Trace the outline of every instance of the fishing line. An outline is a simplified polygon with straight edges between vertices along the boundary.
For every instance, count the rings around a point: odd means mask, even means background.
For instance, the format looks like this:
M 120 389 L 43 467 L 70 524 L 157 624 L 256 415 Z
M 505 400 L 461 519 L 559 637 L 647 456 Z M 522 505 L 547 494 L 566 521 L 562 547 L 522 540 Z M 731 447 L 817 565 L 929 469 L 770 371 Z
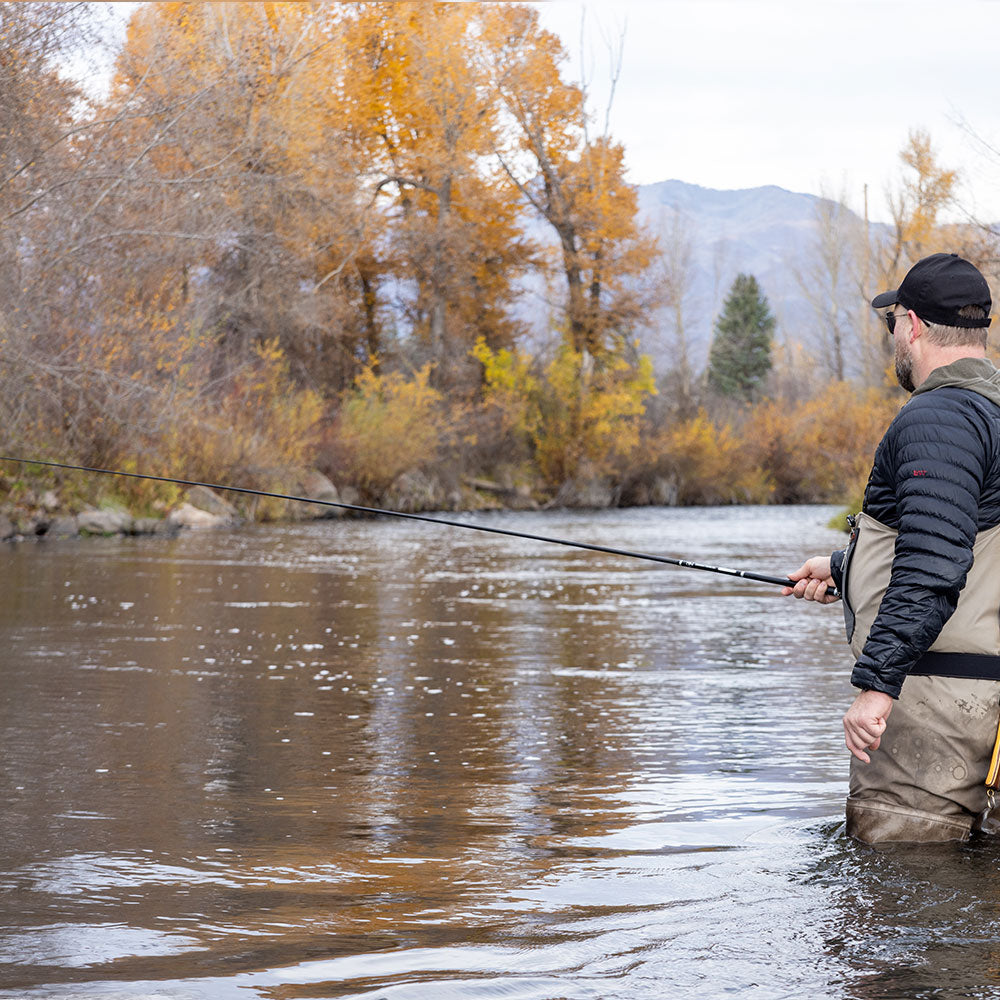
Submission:
M 237 493 L 258 497 L 305 503 L 372 514 L 389 516 L 485 532 L 592 551 L 736 577 L 779 586 L 794 586 L 794 580 L 736 569 L 708 565 L 686 560 L 517 531 L 508 529 L 418 514 L 248 488 L 175 478 L 15 457 L 0 456 L 0 462 L 6 462 L 151 481 Z

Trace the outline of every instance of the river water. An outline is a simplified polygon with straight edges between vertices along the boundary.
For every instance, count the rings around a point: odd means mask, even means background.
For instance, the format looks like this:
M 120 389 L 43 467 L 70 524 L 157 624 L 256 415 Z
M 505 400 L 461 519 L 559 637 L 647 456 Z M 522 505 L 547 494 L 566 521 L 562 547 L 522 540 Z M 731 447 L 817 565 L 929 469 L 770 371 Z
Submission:
M 28 544 L 2 549 L 3 599 L 0 603 L 0 997 L 314 1000 L 318 998 L 567 1000 L 681 997 L 800 998 L 1000 997 L 1000 849 L 985 837 L 963 846 L 874 850 L 847 840 L 841 823 L 847 764 L 839 718 L 852 695 L 840 611 L 781 598 L 776 588 L 716 575 L 414 521 L 325 521 L 158 539 L 118 539 Z M 842 544 L 826 506 L 477 515 L 478 523 L 782 575 L 810 554 Z

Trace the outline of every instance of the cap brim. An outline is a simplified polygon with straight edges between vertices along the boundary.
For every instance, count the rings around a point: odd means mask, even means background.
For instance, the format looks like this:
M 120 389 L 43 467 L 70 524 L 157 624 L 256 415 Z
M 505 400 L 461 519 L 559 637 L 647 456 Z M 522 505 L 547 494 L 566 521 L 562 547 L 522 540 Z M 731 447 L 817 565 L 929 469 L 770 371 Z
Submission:
M 896 304 L 898 300 L 898 290 L 893 290 L 882 293 L 875 297 L 871 302 L 871 306 L 876 309 L 883 308 Z

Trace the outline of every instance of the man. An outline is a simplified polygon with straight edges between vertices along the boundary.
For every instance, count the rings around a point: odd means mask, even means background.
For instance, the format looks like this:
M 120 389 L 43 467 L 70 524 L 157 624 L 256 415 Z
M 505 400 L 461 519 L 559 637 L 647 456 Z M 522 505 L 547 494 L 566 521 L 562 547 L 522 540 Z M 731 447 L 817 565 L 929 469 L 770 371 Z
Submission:
M 856 661 L 850 681 L 862 690 L 843 718 L 846 744 L 852 755 L 847 814 L 847 833 L 866 842 L 963 840 L 987 820 L 993 796 L 984 783 L 991 765 L 1000 714 L 1000 372 L 985 357 L 992 299 L 985 279 L 971 263 L 953 254 L 935 254 L 916 263 L 896 290 L 877 295 L 871 306 L 882 310 L 894 343 L 896 379 L 912 396 L 893 421 L 877 448 L 864 499 L 848 548 L 829 557 L 813 557 L 789 577 L 797 583 L 783 593 L 824 604 L 838 599 L 828 592 L 835 585 L 843 596 L 848 635 Z

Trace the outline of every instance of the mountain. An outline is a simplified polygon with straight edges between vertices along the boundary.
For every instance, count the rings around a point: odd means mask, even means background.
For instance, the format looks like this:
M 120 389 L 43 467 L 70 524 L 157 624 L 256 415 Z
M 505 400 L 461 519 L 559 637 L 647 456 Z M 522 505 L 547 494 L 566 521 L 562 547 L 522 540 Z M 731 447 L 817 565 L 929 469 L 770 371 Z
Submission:
M 778 321 L 776 341 L 807 342 L 815 324 L 814 312 L 796 272 L 804 275 L 816 257 L 817 219 L 825 200 L 813 195 L 791 192 L 775 186 L 736 190 L 718 190 L 674 180 L 638 186 L 639 214 L 644 225 L 659 236 L 664 250 L 680 239 L 688 243 L 690 264 L 688 290 L 684 298 L 684 317 L 692 363 L 697 368 L 705 365 L 714 321 L 737 274 L 750 273 L 757 279 Z M 643 336 L 644 348 L 652 354 L 658 371 L 669 367 L 662 353 L 672 350 L 672 322 L 666 317 Z

